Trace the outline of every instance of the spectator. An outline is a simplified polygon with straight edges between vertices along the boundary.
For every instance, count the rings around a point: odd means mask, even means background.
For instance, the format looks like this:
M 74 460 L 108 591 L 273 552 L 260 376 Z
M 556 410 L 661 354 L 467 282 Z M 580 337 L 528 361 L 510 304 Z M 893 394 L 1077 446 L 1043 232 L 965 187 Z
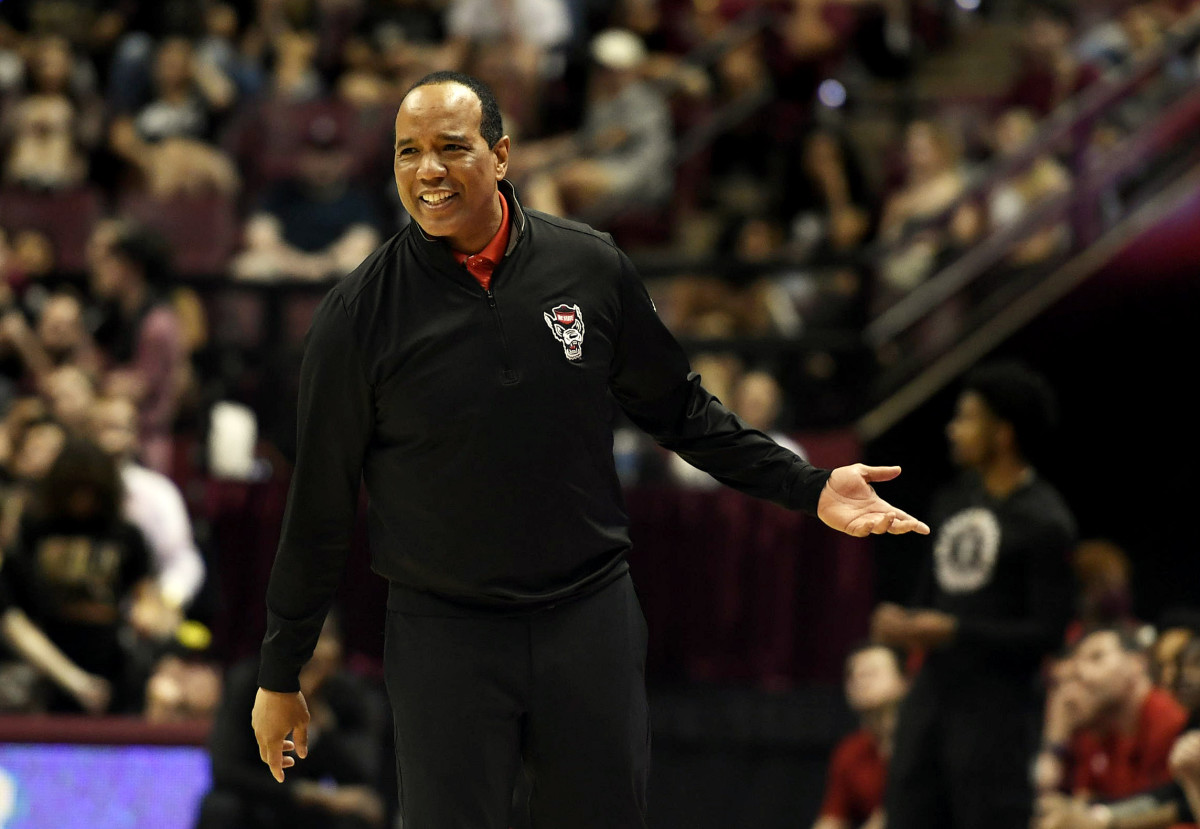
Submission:
M 90 61 L 76 56 L 69 41 L 59 36 L 49 35 L 36 40 L 29 59 L 30 76 L 28 85 L 30 96 L 63 97 L 71 104 L 73 114 L 73 138 L 86 154 L 96 149 L 102 141 L 105 116 L 103 101 L 96 88 L 97 84 L 96 72 Z
M 4 166 L 4 179 L 6 183 L 37 190 L 64 190 L 79 186 L 87 178 L 87 162 L 76 143 L 73 106 L 66 97 L 59 95 L 38 95 L 28 97 L 16 106 L 14 118 L 14 135 Z
M 591 52 L 595 65 L 584 122 L 580 132 L 526 148 L 523 152 L 530 167 L 525 185 L 531 205 L 557 215 L 580 215 L 592 210 L 615 211 L 636 206 L 651 207 L 664 205 L 670 197 L 673 180 L 673 123 L 667 100 L 638 74 L 646 58 L 645 47 L 637 36 L 625 30 L 606 30 L 592 39 Z
M 967 177 L 962 165 L 958 146 L 947 129 L 931 121 L 922 120 L 911 123 L 906 131 L 905 146 L 907 177 L 904 186 L 885 201 L 879 232 L 891 251 L 882 264 L 881 277 L 885 295 L 878 300 L 884 305 L 897 295 L 907 293 L 927 278 L 957 250 L 977 237 L 980 224 L 979 212 L 974 205 L 964 204 L 957 208 L 946 225 L 931 222 L 951 208 L 966 189 Z
M 35 486 L 45 476 L 60 452 L 67 436 L 62 426 L 53 420 L 41 399 L 34 397 L 17 400 L 5 421 L 5 441 L 8 445 L 4 467 L 6 482 L 3 505 L 0 511 L 0 555 L 16 541 L 22 518 Z
M 190 41 L 182 38 L 170 38 L 160 46 L 155 59 L 154 76 L 156 97 L 137 111 L 117 115 L 110 130 L 110 144 L 113 151 L 139 173 L 150 191 L 158 197 L 208 190 L 233 194 L 241 184 L 231 160 L 208 143 L 215 138 L 217 116 L 232 107 L 235 91 L 230 80 L 209 65 L 197 63 Z
M 1021 172 L 999 184 L 990 194 L 988 216 L 992 230 L 997 231 L 1017 223 L 1038 206 L 1071 190 L 1071 177 L 1052 155 L 1046 154 L 1036 159 Z M 1069 246 L 1069 227 L 1065 221 L 1055 221 L 1030 233 L 1014 248 L 1007 261 L 1009 266 L 1018 268 L 1036 265 L 1064 254 Z M 1012 157 L 1023 150 L 1036 131 L 1037 125 L 1032 112 L 1014 108 L 1000 116 L 995 127 L 995 148 L 999 157 Z
M 845 687 L 847 701 L 860 720 L 859 730 L 841 740 L 833 754 L 827 778 L 825 794 L 814 829 L 849 829 L 856 826 L 865 829 L 882 829 L 884 822 L 882 808 L 888 761 L 891 754 L 898 706 L 907 690 L 902 654 L 893 649 L 873 644 L 859 647 L 847 657 Z
M 209 738 L 214 787 L 203 800 L 196 829 L 273 829 L 280 826 L 308 829 L 361 829 L 382 826 L 385 809 L 379 793 L 373 788 L 379 778 L 382 754 L 379 736 L 383 703 L 376 691 L 343 669 L 343 639 L 332 618 L 327 619 L 311 659 L 300 673 L 300 686 L 310 707 L 309 748 L 305 761 L 290 770 L 282 786 L 262 774 L 259 750 L 252 731 L 245 725 L 245 712 L 252 708 L 257 690 L 257 659 L 240 662 L 228 671 L 222 700 Z
M 1076 12 L 1073 4 L 1060 0 L 1031 0 L 1026 6 L 1021 45 L 1021 65 L 1003 100 L 1004 108 L 1020 107 L 1029 110 L 1043 118 L 1064 102 L 1098 80 L 1099 72 L 1094 65 L 1081 61 L 1074 53 L 1071 46 L 1075 33 Z
M 260 208 L 245 225 L 246 249 L 233 263 L 233 273 L 241 279 L 263 279 L 285 277 L 313 280 L 347 273 L 355 267 L 379 244 L 381 223 L 372 201 L 360 186 L 346 179 L 351 160 L 341 129 L 333 117 L 322 116 L 314 120 L 309 128 L 296 177 L 276 185 L 266 196 Z
M 124 607 L 151 587 L 149 555 L 139 531 L 119 517 L 120 482 L 115 465 L 97 448 L 83 440 L 69 439 L 37 488 L 36 497 L 22 518 L 18 538 L 4 558 L 3 628 L 11 646 L 27 660 L 47 673 L 57 686 L 48 703 L 51 710 L 87 710 L 95 713 L 110 708 L 125 713 L 139 710 L 143 678 L 136 675 L 136 664 L 123 647 L 121 631 L 126 622 Z
M 775 376 L 767 370 L 759 369 L 745 372 L 738 380 L 733 393 L 731 408 L 751 427 L 767 434 L 779 444 L 808 460 L 807 452 L 779 428 L 781 417 L 785 408 L 784 391 Z
M 565 52 L 573 33 L 570 4 L 564 0 L 513 0 L 498 8 L 489 0 L 448 0 L 445 13 L 446 43 L 437 68 L 469 71 L 497 90 L 500 107 L 513 135 L 538 134 L 540 114 L 538 104 L 543 99 L 546 82 L 561 77 L 565 66 Z
M 1193 826 L 1192 821 L 1200 803 L 1197 771 L 1190 756 L 1200 728 L 1200 641 L 1193 640 L 1180 655 L 1178 681 L 1172 688 L 1179 702 L 1190 714 L 1187 731 L 1173 743 L 1169 764 L 1174 782 L 1168 785 L 1140 791 L 1129 797 L 1093 804 L 1082 798 L 1067 797 L 1056 793 L 1044 795 L 1039 801 L 1039 817 L 1035 829 L 1164 829 L 1171 827 L 1186 829 Z
M 790 218 L 789 246 L 799 259 L 828 259 L 854 250 L 870 236 L 875 221 L 871 213 L 873 203 L 862 168 L 847 138 L 831 128 L 815 128 L 800 143 L 800 152 L 788 155 L 798 158 L 799 163 L 792 166 L 783 197 L 783 213 Z
M 171 304 L 162 295 L 169 277 L 169 256 L 163 240 L 152 231 L 128 223 L 116 229 L 110 243 L 96 242 L 90 275 L 92 294 L 106 305 L 107 317 L 95 335 L 110 369 L 103 383 L 106 393 L 130 397 L 139 411 L 139 444 L 144 465 L 161 472 L 169 472 L 172 447 L 171 432 L 179 402 L 180 393 L 189 374 L 180 321 Z M 100 232 L 107 235 L 112 229 L 105 227 Z
M 1130 564 L 1126 553 L 1113 542 L 1101 539 L 1082 541 L 1073 553 L 1072 561 L 1079 590 L 1077 617 L 1068 630 L 1067 643 L 1073 647 L 1086 631 L 1115 626 L 1132 626 L 1135 621 L 1132 611 L 1132 599 L 1130 583 Z
M 190 519 L 180 489 L 166 476 L 136 463 L 137 433 L 137 411 L 128 398 L 106 397 L 94 402 L 90 410 L 89 434 L 98 446 L 117 463 L 124 489 L 122 512 L 124 517 L 141 531 L 152 554 L 158 589 L 154 602 L 145 603 L 138 621 L 143 631 L 161 638 L 173 633 L 182 620 L 182 615 L 202 587 L 206 572 L 204 560 L 195 543 Z
M 1066 787 L 1077 796 L 1101 799 L 1121 798 L 1170 781 L 1168 761 L 1172 745 L 1187 721 L 1187 712 L 1166 690 L 1152 686 L 1144 652 L 1128 631 L 1113 628 L 1094 631 L 1081 640 L 1071 656 L 1077 684 L 1075 689 L 1056 689 L 1057 694 L 1082 692 L 1087 699 L 1075 707 L 1051 700 L 1051 708 L 1058 706 L 1067 710 L 1047 724 L 1047 752 L 1057 754 L 1061 771 L 1058 786 Z M 1043 785 L 1054 783 L 1053 774 L 1043 781 Z
M 42 387 L 42 392 L 50 407 L 51 414 L 72 436 L 81 437 L 85 435 L 92 407 L 96 399 L 95 380 L 77 366 L 66 365 L 55 369 L 46 377 Z

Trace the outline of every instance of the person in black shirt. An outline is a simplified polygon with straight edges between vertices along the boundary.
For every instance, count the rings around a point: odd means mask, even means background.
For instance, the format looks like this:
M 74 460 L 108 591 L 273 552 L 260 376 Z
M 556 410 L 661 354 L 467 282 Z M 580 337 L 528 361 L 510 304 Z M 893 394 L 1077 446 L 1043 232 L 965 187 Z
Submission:
M 1053 393 L 1044 378 L 1013 362 L 981 366 L 968 376 L 948 431 L 953 458 L 963 474 L 939 494 L 932 509 L 933 548 L 913 610 L 882 604 L 873 618 L 873 634 L 883 642 L 928 650 L 925 662 L 900 710 L 885 803 L 888 829 L 1010 829 L 1029 825 L 1033 796 L 1030 775 L 1042 710 L 1037 679 L 1042 660 L 1060 645 L 1075 595 L 1068 557 L 1075 538 L 1075 523 L 1060 494 L 1035 471 L 1032 460 L 1043 447 L 1054 418 Z
M 50 710 L 131 712 L 139 710 L 145 677 L 122 640 L 127 602 L 153 587 L 151 558 L 139 530 L 120 517 L 121 484 L 115 465 L 100 449 L 81 439 L 68 439 L 43 481 L 39 482 L 33 503 L 22 517 L 16 543 L 4 555 L 0 578 L 0 617 L 5 635 L 16 650 L 55 680 L 56 688 L 49 701 Z
M 396 121 L 395 177 L 401 199 L 414 220 L 334 287 L 314 316 L 301 372 L 297 454 L 282 534 L 267 593 L 268 623 L 252 720 L 261 754 L 278 781 L 305 751 L 309 716 L 296 676 L 310 654 L 346 559 L 362 479 L 369 495 L 368 519 L 374 570 L 390 580 L 385 670 L 395 724 L 401 809 L 406 829 L 508 826 L 514 781 L 524 759 L 533 778 L 530 806 L 534 825 L 575 828 L 644 826 L 649 727 L 644 678 L 646 627 L 628 572 L 629 529 L 613 455 L 613 422 L 618 405 L 635 424 L 725 484 L 809 513 L 848 534 L 927 532 L 927 526 L 882 500 L 869 484 L 898 476 L 899 468 L 856 465 L 821 471 L 743 423 L 702 387 L 678 344 L 660 321 L 632 265 L 606 233 L 521 207 L 506 175 L 510 144 L 492 92 L 471 76 L 439 72 L 420 81 L 402 101 Z

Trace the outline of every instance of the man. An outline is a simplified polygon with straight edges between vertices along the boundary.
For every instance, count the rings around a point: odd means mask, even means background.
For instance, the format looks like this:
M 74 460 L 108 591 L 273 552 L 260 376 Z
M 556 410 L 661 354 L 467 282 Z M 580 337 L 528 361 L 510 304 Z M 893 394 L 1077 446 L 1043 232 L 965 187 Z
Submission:
M 1085 636 L 1078 644 L 1071 660 L 1077 683 L 1089 699 L 1082 716 L 1055 718 L 1062 721 L 1048 724 L 1046 750 L 1066 759 L 1068 779 L 1063 780 L 1078 797 L 1106 799 L 1123 798 L 1147 788 L 1164 784 L 1170 779 L 1168 762 L 1173 744 L 1187 722 L 1188 712 L 1166 690 L 1152 686 L 1146 655 L 1128 630 L 1102 629 Z
M 833 754 L 826 786 L 826 792 L 814 829 L 848 829 L 859 826 L 869 829 L 882 829 L 884 816 L 882 810 L 888 760 L 891 754 L 898 706 L 907 689 L 900 651 L 879 645 L 869 644 L 858 648 L 847 657 L 845 690 L 848 702 L 860 719 L 860 729 L 842 740 Z
M 136 463 L 137 437 L 137 412 L 131 401 L 118 397 L 104 397 L 91 403 L 89 424 L 90 438 L 117 463 L 124 490 L 122 510 L 124 517 L 141 531 L 153 555 L 158 590 L 146 594 L 145 600 L 131 610 L 133 623 L 142 633 L 155 638 L 162 638 L 173 634 L 183 619 L 183 614 L 202 588 L 206 575 L 205 561 L 196 545 L 190 518 L 181 491 L 170 478 Z
M 1136 720 L 1136 735 L 1109 734 L 1107 752 L 1095 754 L 1095 735 L 1081 743 L 1064 738 L 1074 724 L 1069 716 L 1059 716 L 1047 724 L 1047 737 L 1060 743 L 1050 745 L 1060 756 L 1042 754 L 1038 767 L 1059 772 L 1059 779 L 1047 779 L 1048 785 L 1059 786 L 1063 770 L 1060 757 L 1071 759 L 1077 772 L 1094 777 L 1070 797 L 1054 790 L 1039 797 L 1037 829 L 1161 829 L 1192 821 L 1200 788 L 1200 754 L 1196 754 L 1200 724 L 1200 640 L 1192 639 L 1179 655 L 1177 678 L 1171 687 L 1178 705 L 1163 690 L 1149 689 L 1140 681 L 1128 682 L 1146 670 L 1137 666 L 1138 657 L 1129 658 L 1123 631 L 1100 630 L 1079 642 L 1068 681 L 1054 691 L 1050 712 L 1072 710 L 1055 699 L 1078 688 L 1090 698 L 1083 712 L 1093 724 L 1109 718 L 1122 707 L 1113 700 L 1113 688 L 1137 689 L 1136 693 L 1124 694 L 1127 704 L 1140 696 L 1143 700 L 1135 715 L 1125 711 L 1125 726 Z M 1192 729 L 1179 736 L 1179 705 L 1189 718 L 1186 727 Z M 1099 680 L 1105 690 L 1098 694 L 1089 690 L 1084 678 L 1094 687 Z M 1078 747 L 1088 751 L 1087 757 L 1070 750 Z M 1088 795 L 1099 795 L 1103 800 L 1094 803 Z M 1125 793 L 1115 798 L 1108 793 L 1120 790 Z M 1156 786 L 1170 776 L 1173 782 Z M 1086 719 L 1077 713 L 1074 721 Z
M 308 713 L 295 678 L 311 652 L 349 547 L 361 479 L 365 478 L 374 569 L 391 581 L 384 666 L 395 723 L 401 806 L 406 829 L 507 826 L 513 786 L 523 756 L 533 776 L 531 810 L 535 826 L 643 827 L 649 726 L 644 684 L 646 629 L 625 563 L 630 539 L 611 447 L 614 399 L 635 423 L 727 484 L 810 512 L 849 534 L 925 532 L 928 527 L 878 498 L 869 482 L 894 478 L 899 468 L 855 466 L 819 471 L 743 424 L 689 376 L 686 357 L 658 318 L 631 264 L 604 233 L 522 208 L 505 177 L 510 146 L 491 91 L 470 76 L 438 72 L 422 80 L 404 97 L 397 115 L 394 171 L 400 197 L 414 221 L 333 288 L 314 317 L 301 373 L 297 455 L 281 540 L 267 593 L 268 623 L 252 720 L 262 757 L 278 780 L 306 751 Z
M 309 126 L 296 177 L 279 183 L 267 193 L 259 209 L 249 220 L 246 227 L 247 250 L 238 256 L 233 265 L 236 276 L 255 279 L 285 277 L 315 280 L 350 271 L 379 244 L 379 218 L 368 194 L 347 178 L 352 162 L 346 138 L 335 118 L 326 115 L 315 118 Z
M 108 316 L 95 336 L 111 366 L 105 382 L 107 393 L 134 399 L 139 415 L 139 441 L 143 464 L 157 471 L 169 474 L 172 448 L 171 434 L 188 365 L 180 320 L 167 299 L 159 293 L 169 276 L 169 252 L 162 238 L 148 229 L 123 223 L 113 228 L 96 228 L 97 240 L 90 253 L 92 293 L 107 306 Z
M 1014 363 L 981 366 L 968 376 L 947 431 L 954 462 L 963 469 L 962 476 L 934 500 L 934 549 L 913 611 L 885 603 L 876 611 L 872 627 L 877 640 L 905 647 L 929 649 L 925 662 L 901 708 L 885 801 L 888 829 L 991 829 L 1008 829 L 1029 824 L 1033 795 L 1029 778 L 1041 712 L 1036 682 L 1041 660 L 1061 642 L 1073 595 L 1068 559 L 1074 536 L 1074 521 L 1058 493 L 1036 473 L 1032 461 L 1048 436 L 1053 417 L 1053 394 L 1043 378 Z

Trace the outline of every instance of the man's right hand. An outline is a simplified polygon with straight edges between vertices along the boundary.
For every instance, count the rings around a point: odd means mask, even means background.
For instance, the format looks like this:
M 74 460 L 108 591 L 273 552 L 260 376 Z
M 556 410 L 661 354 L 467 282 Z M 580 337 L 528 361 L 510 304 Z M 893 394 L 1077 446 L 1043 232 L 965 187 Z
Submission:
M 309 712 L 302 692 L 277 692 L 259 688 L 256 697 L 251 719 L 261 758 L 269 767 L 274 778 L 279 782 L 284 781 L 284 770 L 295 765 L 297 759 L 284 753 L 294 750 L 301 760 L 307 756 Z M 292 740 L 286 739 L 290 733 L 294 736 Z

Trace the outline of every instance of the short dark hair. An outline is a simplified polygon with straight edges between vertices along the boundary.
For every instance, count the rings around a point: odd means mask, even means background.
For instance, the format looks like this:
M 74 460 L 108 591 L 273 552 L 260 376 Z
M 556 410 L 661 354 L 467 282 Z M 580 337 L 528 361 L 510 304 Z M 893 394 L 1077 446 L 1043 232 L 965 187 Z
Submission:
M 130 223 L 122 227 L 112 244 L 112 252 L 129 262 L 139 269 L 147 282 L 152 285 L 161 285 L 169 281 L 171 270 L 171 252 L 166 240 L 158 231 L 140 224 Z
M 1015 434 L 1018 451 L 1027 461 L 1033 461 L 1042 455 L 1057 424 L 1058 414 L 1054 391 L 1049 383 L 1042 375 L 1015 361 L 998 361 L 980 365 L 968 373 L 963 382 L 963 391 L 978 394 L 996 417 L 1010 424 Z
M 1125 653 L 1140 654 L 1145 653 L 1146 647 L 1139 636 L 1138 631 L 1134 625 L 1117 623 L 1092 627 L 1084 631 L 1077 642 L 1073 650 L 1077 650 L 1087 638 L 1097 634 L 1113 634 L 1116 638 L 1119 646 Z
M 501 112 L 494 93 L 488 85 L 474 76 L 455 71 L 443 70 L 428 74 L 413 84 L 406 92 L 400 103 L 414 90 L 421 87 L 446 83 L 456 83 L 468 88 L 476 95 L 481 105 L 481 114 L 480 133 L 490 149 L 504 136 Z
M 1067 26 L 1073 28 L 1077 25 L 1078 19 L 1077 12 L 1073 5 L 1063 0 L 1026 0 L 1021 9 L 1022 14 L 1027 18 L 1038 16 L 1047 17 Z
M 70 515 L 72 496 L 81 489 L 90 491 L 96 498 L 96 518 L 106 523 L 114 522 L 119 519 L 123 492 L 123 485 L 115 461 L 87 439 L 68 437 L 58 456 L 37 488 L 36 511 L 40 518 L 52 519 Z

